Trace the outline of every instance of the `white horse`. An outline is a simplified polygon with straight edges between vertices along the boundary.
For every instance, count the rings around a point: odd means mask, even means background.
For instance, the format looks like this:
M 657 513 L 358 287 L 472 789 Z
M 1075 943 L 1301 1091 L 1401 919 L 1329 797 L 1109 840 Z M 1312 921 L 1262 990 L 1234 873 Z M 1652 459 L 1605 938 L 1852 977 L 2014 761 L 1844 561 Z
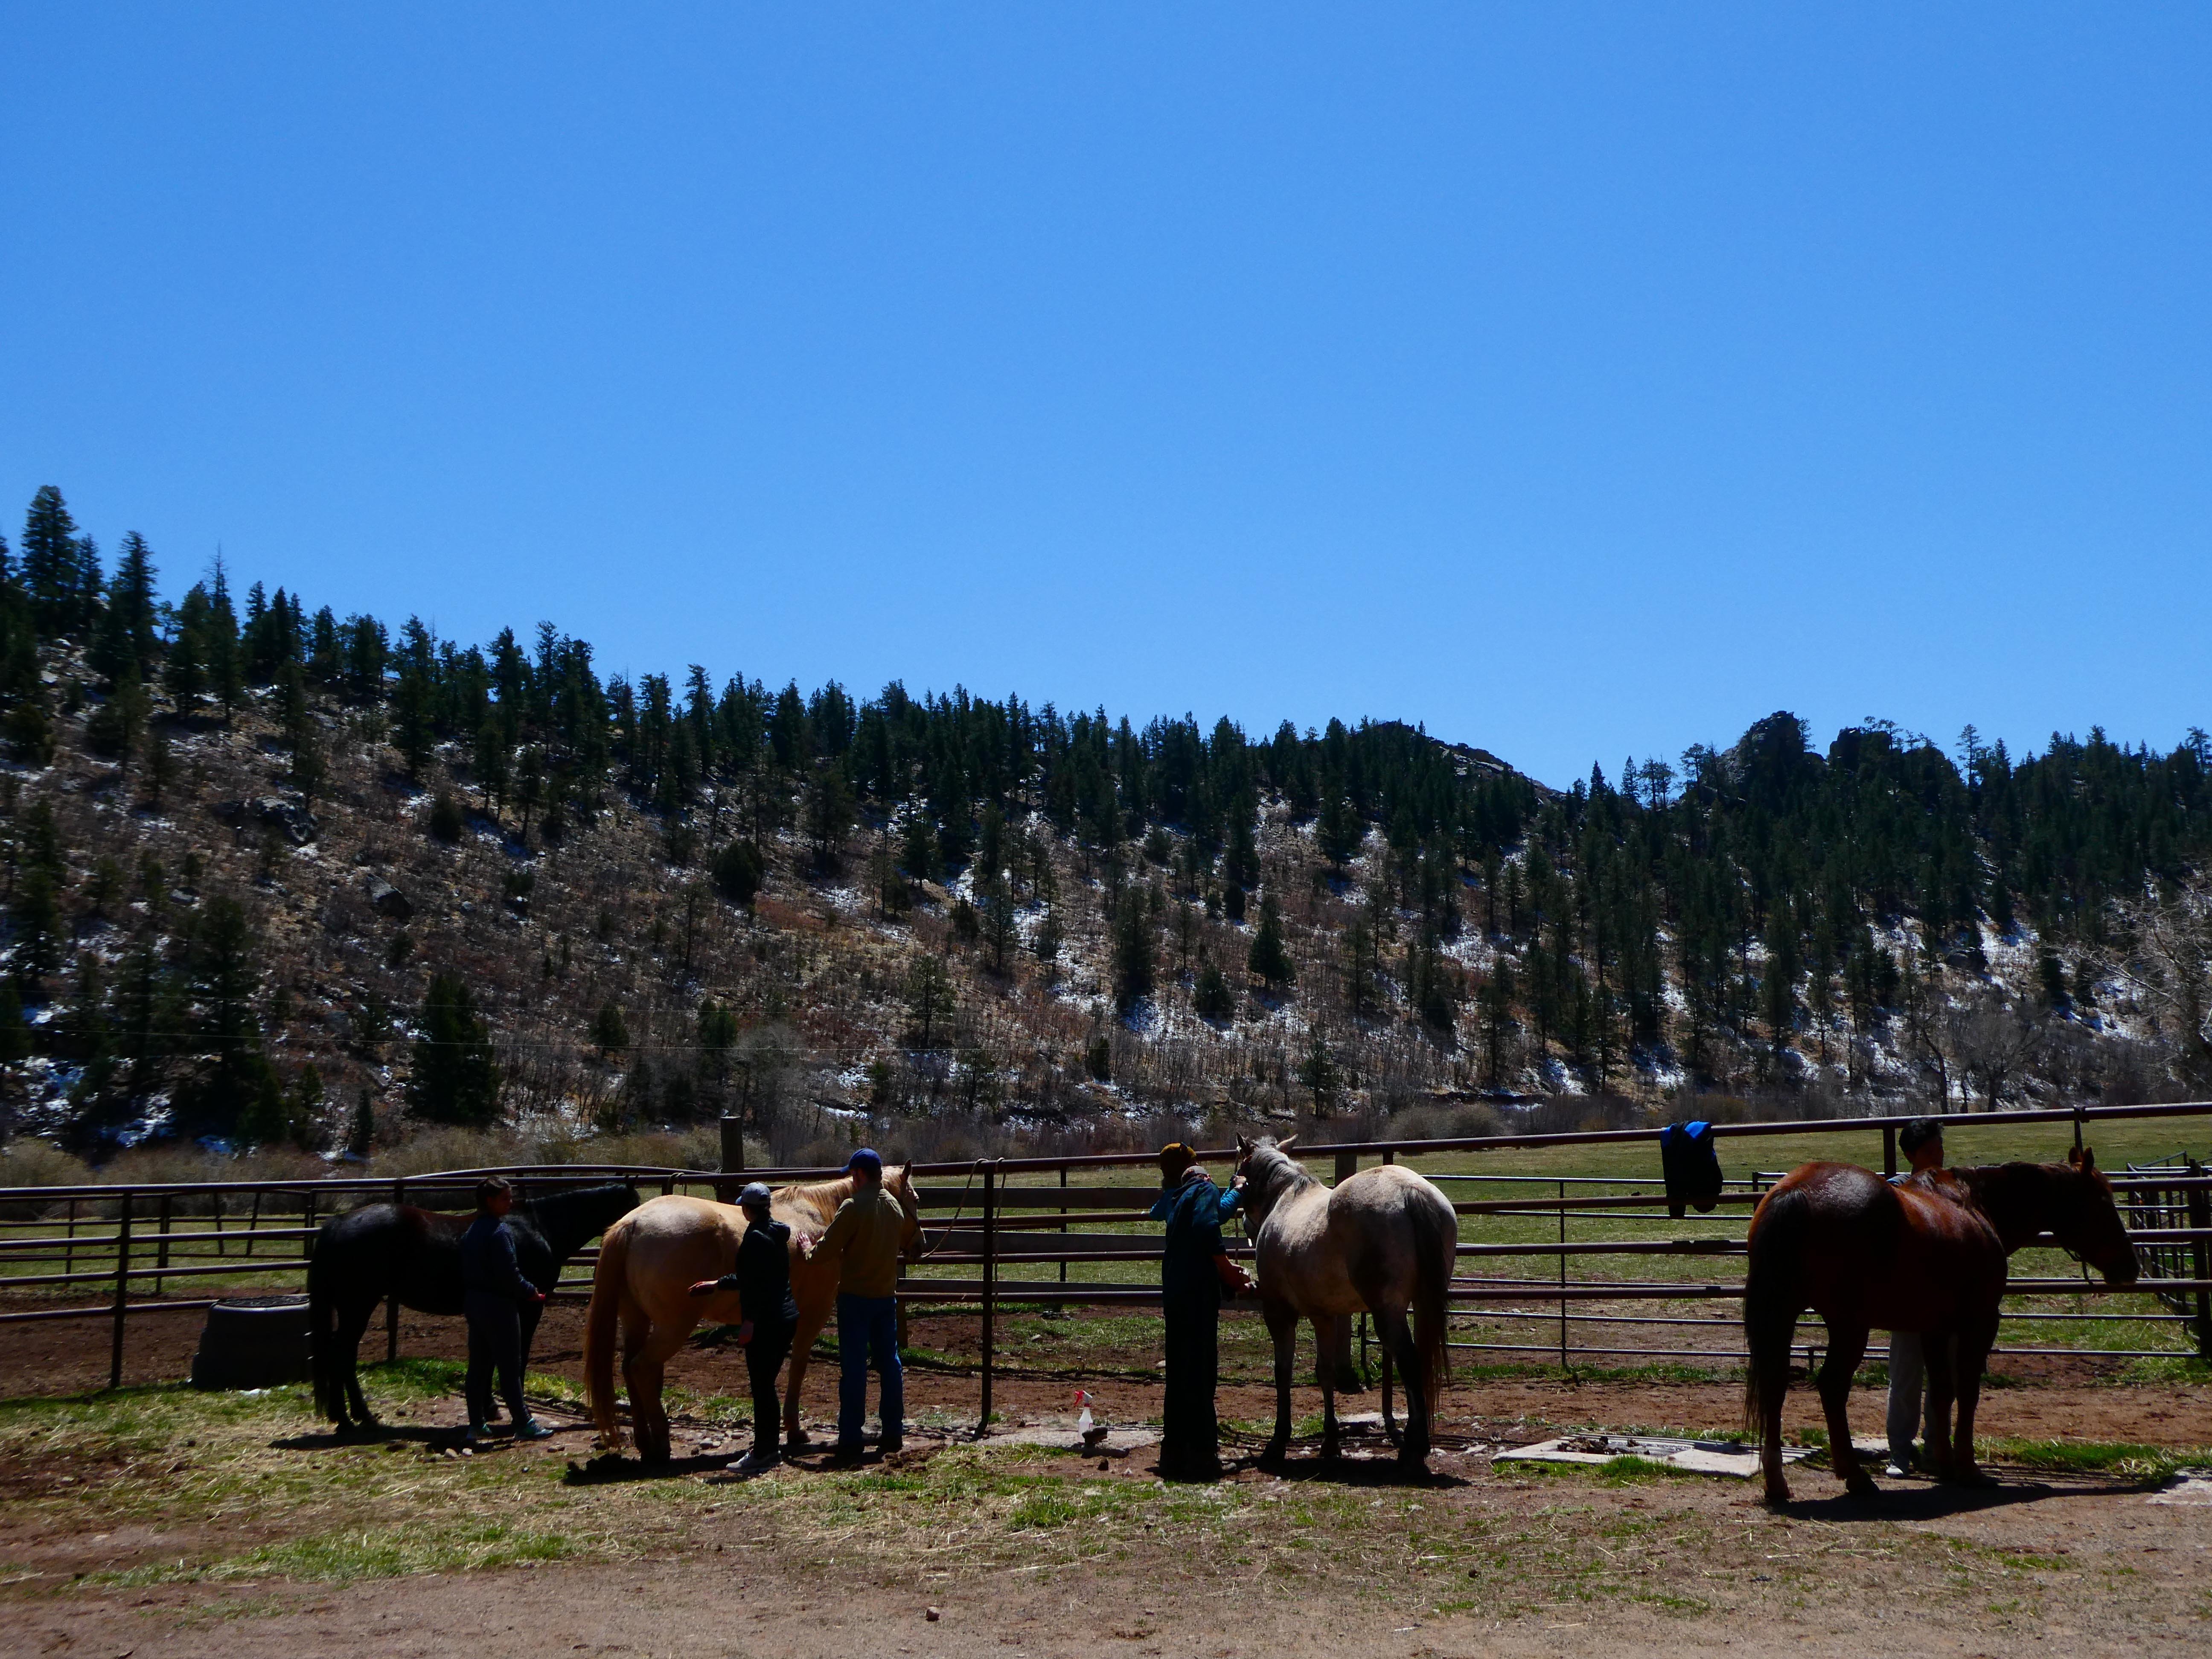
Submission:
M 1295 1139 L 1240 1139 L 1238 1173 L 1245 1178 L 1244 1207 L 1256 1246 L 1259 1289 L 1273 1346 L 1278 1411 L 1275 1430 L 1262 1457 L 1278 1461 L 1286 1455 L 1291 1431 L 1291 1387 L 1297 1322 L 1306 1317 L 1315 1328 L 1324 1405 L 1323 1458 L 1334 1457 L 1338 1449 L 1334 1357 L 1345 1352 L 1352 1316 L 1364 1310 L 1373 1316 L 1384 1354 L 1383 1414 L 1386 1430 L 1392 1429 L 1389 1379 L 1392 1359 L 1406 1381 L 1407 1413 L 1399 1461 L 1410 1468 L 1424 1466 L 1430 1449 L 1436 1383 L 1449 1370 L 1445 1343 L 1449 1286 L 1456 1264 L 1457 1221 L 1450 1202 L 1435 1185 L 1401 1165 L 1382 1165 L 1356 1173 L 1331 1189 L 1286 1154 Z

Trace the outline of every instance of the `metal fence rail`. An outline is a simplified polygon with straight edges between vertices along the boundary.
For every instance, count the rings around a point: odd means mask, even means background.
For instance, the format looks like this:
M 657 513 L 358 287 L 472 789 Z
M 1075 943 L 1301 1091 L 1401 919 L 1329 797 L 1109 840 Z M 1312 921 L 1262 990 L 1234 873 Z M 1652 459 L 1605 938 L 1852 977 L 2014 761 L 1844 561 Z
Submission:
M 210 1306 L 207 1280 L 261 1290 L 299 1288 L 320 1221 L 360 1202 L 383 1200 L 460 1209 L 483 1174 L 505 1174 L 530 1191 L 623 1179 L 647 1192 L 698 1192 L 730 1200 L 742 1182 L 824 1179 L 827 1170 L 716 1170 L 574 1164 L 436 1172 L 416 1176 L 0 1188 L 0 1322 L 105 1319 L 111 1327 L 111 1385 L 119 1384 L 130 1318 Z M 1480 1324 L 1542 1322 L 1555 1332 L 1547 1343 L 1454 1340 L 1455 1350 L 1552 1355 L 1567 1367 L 1580 1355 L 1740 1364 L 1735 1348 L 1595 1346 L 1572 1341 L 1575 1327 L 1735 1329 L 1740 1283 L 1651 1277 L 1650 1259 L 1740 1259 L 1747 1214 L 1780 1172 L 1758 1171 L 1728 1181 L 1715 1214 L 1671 1218 L 1657 1176 L 1550 1176 L 1462 1170 L 1434 1172 L 1465 1224 L 1539 1224 L 1551 1237 L 1462 1240 L 1450 1303 Z M 1152 1164 L 1147 1152 L 918 1164 L 927 1250 L 901 1282 L 906 1307 L 974 1311 L 979 1321 L 984 1412 L 989 1413 L 1000 1307 L 1085 1305 L 1137 1310 L 1158 1305 L 1156 1231 L 1140 1230 L 1151 1190 L 1097 1177 Z M 2007 1321 L 2056 1325 L 2084 1321 L 2182 1328 L 2212 1358 L 2212 1174 L 2192 1160 L 2145 1167 L 2112 1177 L 2144 1274 L 2126 1290 L 2027 1272 L 2008 1285 Z M 1332 1164 L 1338 1180 L 1368 1161 L 1655 1141 L 1656 1129 L 1299 1146 L 1302 1160 Z M 2076 1139 L 2100 1122 L 2137 1118 L 2212 1121 L 2212 1102 L 1976 1115 L 1966 1123 L 2072 1125 Z M 1897 1118 L 1719 1126 L 1723 1139 L 1784 1134 L 1881 1138 L 1885 1169 L 1895 1171 Z M 2167 1357 L 2182 1349 L 2000 1346 L 1999 1353 L 2089 1358 Z M 1691 1237 L 1642 1229 L 1635 1237 L 1569 1237 L 1572 1223 L 1701 1228 Z M 556 1300 L 586 1300 L 596 1250 L 586 1249 L 553 1289 Z M 80 1285 L 108 1290 L 98 1306 L 21 1306 Z M 2142 1313 L 2081 1309 L 2082 1298 L 2156 1298 Z M 1641 1315 L 1591 1307 L 1654 1303 L 1713 1310 Z M 1548 1277 L 1485 1272 L 1488 1261 L 1554 1265 Z M 2076 1302 L 2073 1312 L 2019 1305 L 2056 1296 Z M 387 1353 L 398 1356 L 397 1307 L 387 1310 Z M 201 1294 L 171 1300 L 161 1294 L 171 1279 Z M 1631 1276 L 1590 1276 L 1612 1260 Z

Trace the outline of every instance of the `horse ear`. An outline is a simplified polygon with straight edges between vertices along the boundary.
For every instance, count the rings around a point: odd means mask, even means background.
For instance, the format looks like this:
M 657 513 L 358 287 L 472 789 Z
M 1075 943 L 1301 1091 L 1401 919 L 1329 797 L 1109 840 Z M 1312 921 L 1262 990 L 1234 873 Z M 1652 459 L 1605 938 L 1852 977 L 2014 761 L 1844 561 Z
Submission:
M 2069 1149 L 2065 1160 L 2069 1165 L 2076 1168 L 2081 1167 L 2083 1162 L 2084 1148 L 2077 1146 Z
M 2096 1168 L 2093 1148 L 2085 1146 L 2081 1150 L 2080 1166 L 2085 1172 L 2094 1172 Z
M 1249 1154 L 1253 1147 L 1253 1141 L 1247 1136 L 1240 1133 L 1237 1138 L 1239 1154 Z
M 1278 1152 L 1286 1152 L 1297 1141 L 1298 1134 L 1294 1134 L 1279 1140 L 1275 1143 Z

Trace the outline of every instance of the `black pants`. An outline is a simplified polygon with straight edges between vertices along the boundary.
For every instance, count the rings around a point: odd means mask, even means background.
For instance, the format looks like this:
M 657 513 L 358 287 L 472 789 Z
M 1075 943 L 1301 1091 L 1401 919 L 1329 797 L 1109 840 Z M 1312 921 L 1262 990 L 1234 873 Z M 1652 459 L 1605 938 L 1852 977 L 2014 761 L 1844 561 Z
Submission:
M 780 1405 L 777 1389 L 777 1374 L 791 1347 L 794 1331 L 789 1324 L 755 1322 L 753 1338 L 744 1350 L 755 1411 L 755 1451 L 764 1456 L 775 1454 L 780 1446 Z
M 468 1364 L 465 1391 L 470 1424 L 479 1426 L 488 1421 L 492 1403 L 495 1371 L 500 1392 L 517 1426 L 530 1420 L 531 1414 L 524 1401 L 520 1312 L 514 1303 L 504 1297 L 472 1292 L 464 1301 L 468 1337 Z
M 1160 1470 L 1170 1477 L 1210 1478 L 1219 1474 L 1217 1407 L 1218 1302 L 1212 1297 L 1171 1297 L 1165 1303 L 1165 1395 Z

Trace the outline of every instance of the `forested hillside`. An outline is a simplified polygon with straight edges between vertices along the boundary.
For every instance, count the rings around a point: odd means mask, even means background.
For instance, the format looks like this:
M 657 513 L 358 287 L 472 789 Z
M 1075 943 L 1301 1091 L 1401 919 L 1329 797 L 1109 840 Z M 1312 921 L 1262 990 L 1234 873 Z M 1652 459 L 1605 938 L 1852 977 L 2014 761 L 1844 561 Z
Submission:
M 590 644 L 548 624 L 469 645 L 210 572 L 164 599 L 151 549 L 128 534 L 108 561 L 47 488 L 0 562 L 7 935 L 0 1036 L 8 1123 L 95 1154 L 151 1135 L 361 1150 L 422 1123 L 559 1120 L 582 1132 L 737 1115 L 778 1158 L 865 1130 L 937 1146 L 1013 1127 L 1081 1138 L 1116 1124 L 1315 1115 L 1437 1130 L 1536 1098 L 1553 1120 L 1675 1109 L 1796 1111 L 2158 1096 L 2206 1085 L 2212 938 L 2199 870 L 2212 828 L 2205 734 L 2164 755 L 2091 734 L 2015 757 L 1966 732 L 1952 752 L 1881 721 L 1844 731 L 1821 754 L 1795 716 L 1774 714 L 1737 741 L 1547 789 L 1487 754 L 1392 721 L 1272 732 L 885 688 L 872 696 L 707 673 L 601 678 Z

